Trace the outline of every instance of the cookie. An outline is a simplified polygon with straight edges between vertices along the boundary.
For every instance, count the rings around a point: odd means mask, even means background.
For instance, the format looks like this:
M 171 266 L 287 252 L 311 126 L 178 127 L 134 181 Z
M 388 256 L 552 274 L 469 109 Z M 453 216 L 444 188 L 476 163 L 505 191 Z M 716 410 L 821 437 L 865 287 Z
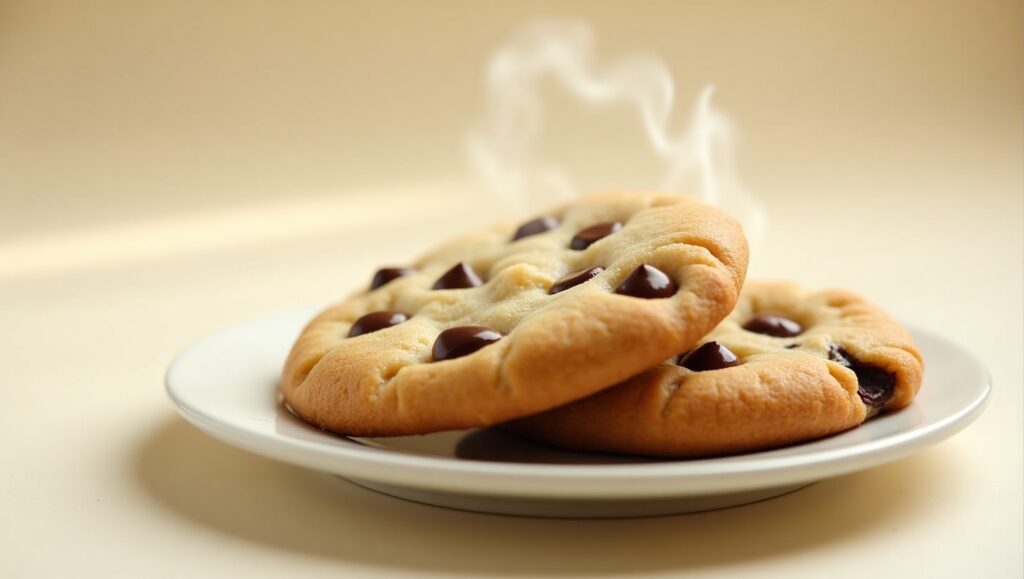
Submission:
M 857 426 L 876 413 L 902 408 L 912 401 L 921 384 L 924 363 L 909 333 L 880 309 L 852 293 L 837 290 L 809 291 L 793 283 L 747 283 L 734 312 L 690 351 L 586 399 L 505 425 L 508 430 L 540 442 L 571 449 L 663 456 L 691 456 L 732 453 L 775 447 L 819 438 Z
M 584 197 L 524 223 L 500 225 L 446 244 L 407 267 L 383 268 L 374 275 L 369 289 L 323 311 L 302 331 L 287 360 L 279 386 L 286 402 L 300 417 L 325 429 L 352 435 L 404 435 L 489 425 L 550 409 L 586 396 L 634 375 L 695 343 L 733 309 L 742 285 L 749 254 L 739 223 L 719 210 L 679 194 L 617 193 Z

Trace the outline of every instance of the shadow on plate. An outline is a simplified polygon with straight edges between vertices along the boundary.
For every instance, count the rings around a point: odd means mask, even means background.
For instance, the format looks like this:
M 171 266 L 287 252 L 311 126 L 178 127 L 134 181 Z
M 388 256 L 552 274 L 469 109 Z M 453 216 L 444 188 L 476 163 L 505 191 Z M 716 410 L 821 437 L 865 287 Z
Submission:
M 925 513 L 935 505 L 924 499 L 919 487 L 965 483 L 952 460 L 933 449 L 883 467 L 823 482 L 779 498 L 730 509 L 687 515 L 644 519 L 588 520 L 532 519 L 475 514 L 415 504 L 370 492 L 331 476 L 283 464 L 239 450 L 205 435 L 178 418 L 154 430 L 131 458 L 138 484 L 160 505 L 189 520 L 228 535 L 276 549 L 357 564 L 457 574 L 587 575 L 675 569 L 703 569 L 753 563 L 803 551 L 818 549 L 867 533 L 886 533 L 900 525 L 899 520 Z M 487 443 L 480 438 L 468 444 Z
M 491 461 L 553 464 L 635 464 L 664 462 L 664 459 L 649 458 L 624 455 L 572 452 L 544 446 L 522 439 L 496 428 L 490 428 L 471 432 L 460 440 L 455 449 L 455 456 L 464 459 Z
M 350 439 L 365 445 L 395 452 L 479 461 L 542 464 L 632 464 L 663 462 L 668 459 L 597 453 L 588 453 L 567 451 L 539 444 L 520 438 L 496 428 L 488 428 L 469 431 L 451 431 L 422 436 L 409 436 L 382 438 L 354 437 Z M 305 424 L 296 428 L 308 429 Z M 322 436 L 323 432 L 317 431 L 317 436 Z

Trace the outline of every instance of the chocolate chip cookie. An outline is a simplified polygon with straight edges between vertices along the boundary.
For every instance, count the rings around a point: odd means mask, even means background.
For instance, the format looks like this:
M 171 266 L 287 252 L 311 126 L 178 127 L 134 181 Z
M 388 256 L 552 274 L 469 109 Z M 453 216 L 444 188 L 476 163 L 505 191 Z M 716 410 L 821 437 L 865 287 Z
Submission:
M 584 197 L 522 223 L 501 225 L 448 243 L 408 266 L 383 268 L 374 274 L 367 290 L 323 311 L 304 329 L 287 359 L 280 385 L 285 400 L 300 417 L 327 430 L 356 435 L 404 435 L 489 425 L 550 409 L 586 396 L 636 374 L 693 345 L 732 310 L 742 285 L 749 255 L 741 227 L 722 211 L 679 194 L 618 193 Z
M 599 394 L 548 412 L 506 424 L 507 429 L 538 441 L 571 449 L 667 456 L 690 456 L 731 453 L 774 447 L 814 439 L 855 427 L 876 413 L 899 409 L 910 403 L 922 383 L 923 361 L 909 333 L 884 312 L 849 291 L 810 291 L 791 283 L 747 283 L 734 312 L 705 337 L 697 347 Z

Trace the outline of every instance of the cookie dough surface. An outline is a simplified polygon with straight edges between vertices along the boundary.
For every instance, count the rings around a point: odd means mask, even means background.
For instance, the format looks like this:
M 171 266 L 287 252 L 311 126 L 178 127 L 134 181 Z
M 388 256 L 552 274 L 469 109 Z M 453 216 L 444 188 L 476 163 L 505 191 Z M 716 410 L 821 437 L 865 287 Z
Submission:
M 514 240 L 520 222 L 501 225 L 448 243 L 411 264 L 414 270 L 324 310 L 303 330 L 289 356 L 279 385 L 286 401 L 299 416 L 325 429 L 353 435 L 403 435 L 488 425 L 542 411 L 587 396 L 640 372 L 693 345 L 735 306 L 749 257 L 741 226 L 721 211 L 681 195 L 645 193 L 618 193 L 589 196 L 539 215 L 554 219 L 526 228 L 530 234 Z M 443 331 L 465 326 L 479 326 L 501 333 L 501 338 L 465 356 L 435 361 L 436 340 Z M 667 297 L 637 298 L 615 292 L 653 266 L 679 287 Z M 408 318 L 399 324 L 348 338 L 355 321 L 372 312 L 399 312 Z M 568 274 L 596 267 L 604 269 L 553 295 L 550 288 Z M 622 226 L 595 240 L 591 227 L 617 222 Z M 432 289 L 439 285 L 472 283 L 472 272 L 483 285 L 453 289 Z
M 668 456 L 691 456 L 733 453 L 780 446 L 810 440 L 855 427 L 875 413 L 899 409 L 910 403 L 922 384 L 923 362 L 910 334 L 887 314 L 853 293 L 838 290 L 810 291 L 792 283 L 748 282 L 734 312 L 700 342 L 717 342 L 736 355 L 734 366 L 698 371 L 679 365 L 679 358 L 658 365 L 621 384 L 580 401 L 505 425 L 509 430 L 541 442 L 572 449 Z M 682 356 L 683 364 L 700 367 Z M 797 326 L 780 323 L 778 317 Z

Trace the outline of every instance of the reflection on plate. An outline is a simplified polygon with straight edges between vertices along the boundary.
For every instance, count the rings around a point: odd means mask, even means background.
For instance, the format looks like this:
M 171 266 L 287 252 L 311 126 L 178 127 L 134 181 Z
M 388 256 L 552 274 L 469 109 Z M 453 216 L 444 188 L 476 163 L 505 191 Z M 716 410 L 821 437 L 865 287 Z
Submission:
M 324 432 L 297 419 L 280 404 L 275 384 L 291 343 L 314 311 L 307 309 L 276 314 L 222 331 L 190 347 L 173 362 L 167 374 L 167 389 L 179 412 L 198 428 L 226 442 L 275 459 L 338 475 L 380 492 L 428 504 L 493 513 L 561 517 L 622 517 L 691 512 L 742 504 L 790 492 L 815 481 L 883 464 L 945 439 L 966 426 L 980 414 L 991 390 L 987 369 L 962 348 L 931 332 L 912 330 L 927 363 L 924 386 L 913 404 L 900 412 L 884 415 L 848 432 L 793 447 L 727 457 L 689 460 L 672 460 L 561 451 L 524 441 L 494 429 L 463 431 L 394 438 L 351 438 Z

